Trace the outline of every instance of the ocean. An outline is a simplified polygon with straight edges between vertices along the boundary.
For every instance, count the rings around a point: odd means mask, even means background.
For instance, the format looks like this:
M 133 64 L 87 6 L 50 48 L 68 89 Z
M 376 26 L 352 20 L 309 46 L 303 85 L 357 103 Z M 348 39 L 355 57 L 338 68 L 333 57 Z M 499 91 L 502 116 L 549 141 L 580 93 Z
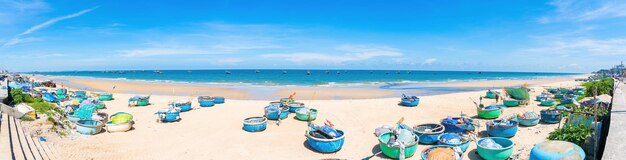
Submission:
M 215 85 L 227 85 L 284 86 L 335 86 L 339 87 L 346 86 L 376 86 L 384 89 L 397 88 L 396 86 L 406 86 L 403 84 L 411 84 L 470 81 L 491 80 L 534 79 L 545 78 L 555 76 L 565 76 L 576 75 L 580 73 L 552 73 L 530 72 L 507 72 L 451 71 L 423 71 L 393 70 L 161 70 L 162 74 L 155 73 L 153 70 L 132 70 L 128 71 L 71 71 L 49 72 L 31 72 L 28 74 L 36 74 L 54 76 L 74 76 L 124 80 L 133 80 L 163 82 L 170 82 L 193 83 Z

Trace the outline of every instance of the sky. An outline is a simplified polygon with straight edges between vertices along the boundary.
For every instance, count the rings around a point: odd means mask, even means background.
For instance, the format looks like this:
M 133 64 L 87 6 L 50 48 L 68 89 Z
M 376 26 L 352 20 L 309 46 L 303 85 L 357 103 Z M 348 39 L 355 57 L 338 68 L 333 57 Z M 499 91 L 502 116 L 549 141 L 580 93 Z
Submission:
M 378 0 L 365 1 L 347 0 L 327 0 L 305 1 L 283 0 L 263 1 L 213 0 L 190 0 L 174 2 L 157 0 L 143 1 L 110 0 L 106 1 L 84 1 L 0 0 L 0 56 L 3 60 L 0 67 L 13 71 L 119 70 L 144 69 L 358 69 L 500 71 L 558 72 L 588 72 L 611 67 L 626 58 L 626 0 L 611 1 L 591 0 L 558 0 L 472 1 L 468 0 L 424 1 L 407 0 L 398 2 Z

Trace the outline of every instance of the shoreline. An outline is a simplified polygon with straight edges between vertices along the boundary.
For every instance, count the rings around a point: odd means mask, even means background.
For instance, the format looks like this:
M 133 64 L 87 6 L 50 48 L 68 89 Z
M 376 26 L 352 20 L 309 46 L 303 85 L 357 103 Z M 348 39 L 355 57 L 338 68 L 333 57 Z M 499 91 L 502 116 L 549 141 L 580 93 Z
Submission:
M 587 76 L 587 74 L 576 75 L 548 77 L 537 79 L 497 80 L 438 82 L 388 84 L 361 86 L 269 86 L 247 85 L 209 85 L 201 83 L 165 82 L 138 80 L 115 79 L 72 76 L 54 76 L 32 75 L 32 77 L 41 80 L 52 80 L 61 86 L 77 89 L 123 93 L 132 94 L 180 96 L 200 96 L 204 95 L 221 96 L 231 99 L 238 99 L 269 100 L 276 99 L 287 96 L 295 92 L 299 99 L 315 100 L 358 99 L 386 98 L 397 97 L 403 94 L 410 94 L 420 96 L 438 95 L 443 94 L 461 92 L 468 92 L 492 89 L 500 89 L 503 87 L 520 86 L 526 83 L 531 86 L 574 79 Z
M 479 91 L 458 92 L 436 95 L 422 96 L 419 107 L 398 107 L 398 98 L 344 99 L 336 100 L 302 100 L 296 96 L 296 100 L 304 103 L 308 106 L 316 108 L 320 113 L 314 123 L 321 123 L 328 119 L 346 133 L 346 140 L 341 151 L 329 154 L 321 154 L 308 149 L 303 134 L 307 127 L 307 123 L 293 119 L 293 115 L 282 121 L 279 127 L 271 120 L 264 132 L 250 133 L 241 130 L 241 121 L 247 117 L 263 115 L 263 108 L 272 100 L 239 100 L 227 99 L 226 103 L 210 107 L 199 107 L 194 99 L 192 111 L 181 113 L 182 121 L 171 123 L 157 123 L 153 114 L 157 110 L 166 107 L 168 102 L 173 99 L 184 99 L 190 97 L 180 96 L 152 95 L 150 107 L 126 107 L 127 100 L 132 94 L 113 92 L 115 100 L 106 102 L 107 108 L 101 111 L 110 115 L 117 112 L 128 112 L 134 116 L 136 123 L 131 131 L 119 133 L 102 133 L 90 136 L 77 135 L 70 138 L 49 138 L 49 141 L 54 142 L 63 156 L 69 159 L 164 159 L 172 158 L 183 159 L 201 159 L 209 157 L 213 159 L 227 159 L 235 155 L 242 159 L 272 159 L 281 154 L 281 159 L 313 159 L 336 158 L 361 159 L 379 151 L 377 138 L 371 134 L 377 126 L 394 124 L 400 117 L 406 118 L 405 123 L 411 126 L 426 123 L 437 123 L 443 118 L 463 113 L 472 116 L 476 115 L 475 105 L 467 98 L 484 95 L 484 90 Z M 519 129 L 517 135 L 511 138 L 515 143 L 514 156 L 527 157 L 533 145 L 544 141 L 550 132 L 557 128 L 559 124 L 541 124 L 534 127 L 523 127 Z M 506 108 L 502 116 L 529 111 L 539 112 L 539 110 L 547 108 L 538 106 L 538 102 L 533 101 L 527 106 Z M 475 159 L 479 156 L 474 153 L 475 145 L 472 141 L 469 149 L 464 154 L 464 159 Z M 540 84 L 554 86 L 580 84 L 571 80 Z M 542 86 L 532 86 L 531 96 L 535 96 L 543 90 Z M 482 103 L 489 104 L 496 101 L 486 98 Z M 419 144 L 418 151 L 431 146 Z M 479 124 L 483 125 L 487 120 L 475 119 Z M 376 159 L 383 159 L 385 156 L 379 155 Z M 485 130 L 482 126 L 479 130 Z M 418 152 L 415 156 L 421 156 Z

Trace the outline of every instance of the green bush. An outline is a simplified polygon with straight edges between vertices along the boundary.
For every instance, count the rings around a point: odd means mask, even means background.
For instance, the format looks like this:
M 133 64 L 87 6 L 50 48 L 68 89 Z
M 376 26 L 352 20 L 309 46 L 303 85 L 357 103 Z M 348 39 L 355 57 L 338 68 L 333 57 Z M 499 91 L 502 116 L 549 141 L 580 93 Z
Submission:
M 557 129 L 549 134 L 548 140 L 559 140 L 571 142 L 576 144 L 580 146 L 584 146 L 583 145 L 587 139 L 587 138 L 591 137 L 592 132 L 591 128 L 587 127 L 583 125 L 576 126 L 572 125 L 568 125 L 564 127 Z
M 582 84 L 585 88 L 585 97 L 592 97 L 594 93 L 594 89 L 597 89 L 597 95 L 607 94 L 612 95 L 613 89 L 613 79 L 609 78 L 604 78 L 596 81 L 588 82 Z
M 24 96 L 22 89 L 12 89 L 10 92 L 10 94 L 12 98 L 12 103 L 14 104 L 18 104 L 26 102 L 25 96 Z

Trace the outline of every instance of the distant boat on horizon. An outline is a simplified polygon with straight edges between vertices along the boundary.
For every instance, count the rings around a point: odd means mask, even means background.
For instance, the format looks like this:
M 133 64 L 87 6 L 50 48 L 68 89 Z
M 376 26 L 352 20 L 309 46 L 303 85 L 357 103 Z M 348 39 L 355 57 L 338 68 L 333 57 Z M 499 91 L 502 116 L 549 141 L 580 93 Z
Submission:
M 229 71 L 225 71 L 225 74 L 231 74 L 231 72 Z
M 311 73 L 308 69 L 306 73 L 307 75 L 311 75 Z
M 159 70 L 156 70 L 152 72 L 155 72 L 153 73 L 159 74 L 163 74 L 165 73 Z
M 287 71 L 283 71 L 282 74 L 287 74 Z
M 255 73 L 260 73 L 262 71 L 256 70 L 255 69 Z

